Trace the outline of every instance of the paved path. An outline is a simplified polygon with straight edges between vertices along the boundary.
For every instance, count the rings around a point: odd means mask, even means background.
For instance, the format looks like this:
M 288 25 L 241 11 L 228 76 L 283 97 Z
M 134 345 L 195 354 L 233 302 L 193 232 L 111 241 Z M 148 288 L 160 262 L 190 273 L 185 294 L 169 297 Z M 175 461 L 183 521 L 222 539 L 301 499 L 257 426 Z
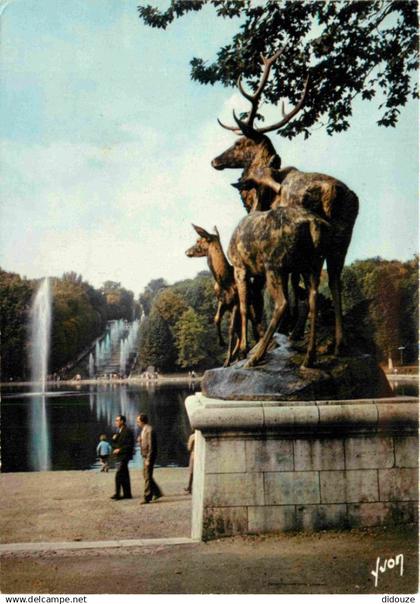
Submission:
M 0 474 L 2 513 L 0 517 L 1 547 L 1 588 L 3 593 L 69 594 L 218 593 L 230 594 L 409 593 L 417 592 L 418 546 L 416 529 L 412 526 L 332 532 L 268 535 L 229 538 L 206 543 L 191 541 L 190 534 L 191 499 L 183 491 L 187 478 L 187 469 L 157 469 L 156 477 L 166 496 L 156 503 L 141 506 L 142 482 L 140 471 L 132 471 L 133 500 L 114 501 L 109 499 L 113 491 L 114 474 L 94 472 L 53 472 Z M 380 576 L 377 589 L 372 574 L 379 556 L 383 560 L 404 554 L 404 572 L 401 577 L 397 567 Z
M 291 534 L 229 538 L 206 543 L 164 544 L 152 544 L 142 547 L 125 547 L 37 552 L 2 553 L 2 593 L 139 594 L 271 594 L 311 594 L 334 593 L 351 594 L 374 593 L 412 593 L 417 591 L 417 575 L 418 563 L 416 533 L 412 526 L 394 530 L 377 529 L 307 534 Z M 375 569 L 377 557 L 390 558 L 401 552 L 404 556 L 404 575 L 400 576 L 399 568 L 390 569 L 380 576 L 377 589 L 371 571 Z
M 103 473 L 96 471 L 68 471 L 0 474 L 1 504 L 0 527 L 1 543 L 6 543 L 108 541 L 118 539 L 147 539 L 183 537 L 188 538 L 191 534 L 191 497 L 183 491 L 188 481 L 188 468 L 157 468 L 154 474 L 165 496 L 157 502 L 141 506 L 143 482 L 141 470 L 130 471 L 132 485 L 133 499 L 116 501 L 109 499 L 114 490 L 115 472 Z

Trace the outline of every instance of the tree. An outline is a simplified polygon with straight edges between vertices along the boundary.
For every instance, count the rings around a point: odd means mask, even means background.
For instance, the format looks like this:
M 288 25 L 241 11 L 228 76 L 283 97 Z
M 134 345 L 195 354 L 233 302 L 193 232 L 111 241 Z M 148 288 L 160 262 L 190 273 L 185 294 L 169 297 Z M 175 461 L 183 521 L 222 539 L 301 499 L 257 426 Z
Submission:
M 134 293 L 121 287 L 121 283 L 112 281 L 106 281 L 101 288 L 101 292 L 105 297 L 107 305 L 107 316 L 108 320 L 114 320 L 122 318 L 131 321 L 136 313 L 137 303 L 134 302 Z
M 83 278 L 81 274 L 77 274 L 75 271 L 71 271 L 63 273 L 62 278 L 63 281 L 67 281 L 80 285 L 83 283 Z
M 150 306 L 149 312 L 143 320 L 141 326 L 139 353 L 141 367 L 156 365 L 170 371 L 175 371 L 181 367 L 198 366 L 205 368 L 219 366 L 223 363 L 225 350 L 219 345 L 213 319 L 216 309 L 213 280 L 208 271 L 202 271 L 193 279 L 183 280 L 170 286 L 161 279 L 152 281 L 140 297 L 142 304 L 145 298 Z M 195 335 L 199 339 L 194 342 Z M 191 318 L 191 325 L 187 324 Z
M 173 371 L 176 359 L 176 353 L 174 339 L 168 324 L 157 311 L 152 310 L 149 317 L 143 323 L 140 347 L 140 363 L 143 368 L 152 365 L 164 371 Z
M 274 76 L 265 88 L 263 98 L 270 103 L 276 104 L 280 98 L 287 98 L 294 105 L 300 96 L 308 70 L 310 74 L 310 90 L 305 109 L 283 129 L 282 134 L 290 138 L 303 131 L 309 137 L 311 127 L 321 122 L 329 134 L 348 129 L 354 97 L 371 100 L 381 91 L 386 99 L 378 105 L 382 112 L 378 125 L 395 126 L 401 109 L 410 97 L 417 98 L 418 93 L 415 75 L 418 67 L 418 29 L 417 2 L 404 0 L 268 0 L 263 4 L 247 0 L 172 0 L 168 9 L 163 11 L 144 3 L 138 7 L 140 18 L 149 26 L 165 29 L 176 19 L 192 11 L 199 11 L 207 4 L 213 5 L 219 18 L 238 19 L 238 31 L 229 43 L 218 51 L 216 60 L 209 64 L 204 58 L 191 59 L 191 78 L 204 84 L 222 83 L 226 86 L 234 86 L 241 75 L 254 91 L 260 78 L 260 53 L 269 56 L 284 46 L 283 52 L 273 68 Z
M 405 361 L 415 361 L 418 344 L 418 258 L 408 262 L 388 261 L 378 257 L 355 262 L 343 272 L 343 296 L 346 313 L 364 301 L 368 304 L 368 314 L 366 328 L 371 328 L 377 351 L 377 355 L 380 360 L 391 359 L 395 361 L 400 359 L 398 348 L 403 345 L 405 351 L 404 356 Z
M 108 281 L 105 281 L 102 287 L 102 288 L 104 292 L 119 291 L 121 288 L 121 282 L 117 282 L 110 280 L 106 280 Z
M 417 255 L 414 260 L 406 262 L 403 266 L 404 272 L 401 277 L 401 281 L 400 285 L 403 293 L 399 312 L 401 339 L 405 347 L 404 356 L 407 362 L 416 362 L 418 355 L 418 340 L 417 336 L 419 332 L 419 289 L 418 276 L 419 259 Z
M 16 274 L 7 272 L 0 269 L 0 296 L 1 372 L 2 379 L 17 378 L 23 379 L 28 377 L 27 358 L 27 350 L 29 315 L 34 291 L 34 287 L 32 283 Z
M 196 367 L 207 357 L 206 348 L 206 334 L 208 327 L 203 319 L 191 307 L 182 314 L 176 326 L 178 357 L 178 363 L 181 367 L 186 368 Z
M 345 266 L 342 275 L 342 288 L 343 308 L 343 312 L 346 313 L 351 309 L 366 299 L 365 295 L 363 293 L 361 285 L 358 278 L 358 274 L 356 270 L 354 270 L 352 266 Z
M 173 328 L 184 312 L 187 310 L 188 306 L 184 298 L 180 293 L 176 292 L 170 286 L 160 291 L 161 292 L 155 298 L 153 307 L 169 325 Z
M 214 289 L 214 280 L 209 272 L 200 271 L 195 278 L 177 283 L 174 287 L 197 313 L 204 316 L 209 323 L 213 323 L 213 318 L 216 312 L 217 304 Z
M 52 307 L 51 352 L 50 366 L 52 371 L 60 370 L 66 363 L 72 362 L 85 348 L 92 344 L 93 340 L 103 332 L 106 322 L 106 309 L 104 297 L 98 292 L 94 297 L 92 291 L 92 286 L 80 279 L 68 279 L 64 277 L 60 279 L 52 279 Z M 92 302 L 92 297 L 95 301 L 95 306 Z
M 168 286 L 167 282 L 162 278 L 151 280 L 145 288 L 143 292 L 139 297 L 139 302 L 145 314 L 148 315 L 150 314 L 153 302 L 154 299 L 159 292 L 160 291 Z

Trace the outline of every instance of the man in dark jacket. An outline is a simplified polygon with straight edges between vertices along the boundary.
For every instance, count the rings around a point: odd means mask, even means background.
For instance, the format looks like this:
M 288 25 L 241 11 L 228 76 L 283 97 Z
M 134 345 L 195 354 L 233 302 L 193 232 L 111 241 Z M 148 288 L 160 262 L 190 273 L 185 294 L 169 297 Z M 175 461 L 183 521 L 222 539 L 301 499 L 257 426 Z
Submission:
M 123 415 L 118 415 L 114 421 L 118 431 L 113 437 L 113 445 L 114 449 L 113 454 L 116 461 L 115 490 L 115 494 L 110 498 L 115 500 L 126 499 L 132 499 L 131 488 L 128 464 L 134 453 L 134 437 L 133 433 L 126 425 L 126 417 Z M 121 497 L 121 488 L 123 494 Z
M 161 490 L 153 478 L 153 472 L 154 466 L 157 456 L 157 442 L 155 430 L 148 422 L 148 416 L 145 414 L 140 414 L 137 418 L 137 424 L 141 429 L 141 433 L 139 438 L 139 442 L 144 465 L 143 471 L 144 481 L 144 499 L 142 503 L 147 504 L 153 499 L 156 500 L 163 496 Z

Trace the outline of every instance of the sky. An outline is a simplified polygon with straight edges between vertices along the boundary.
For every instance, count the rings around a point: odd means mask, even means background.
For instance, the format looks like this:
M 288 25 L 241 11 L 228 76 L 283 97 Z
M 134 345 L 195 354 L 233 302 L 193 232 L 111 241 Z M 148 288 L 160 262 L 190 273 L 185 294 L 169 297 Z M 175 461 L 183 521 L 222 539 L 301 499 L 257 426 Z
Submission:
M 226 249 L 232 231 L 245 213 L 237 192 L 229 185 L 241 175 L 236 170 L 215 171 L 209 162 L 233 143 L 236 137 L 218 126 L 216 117 L 230 123 L 232 109 L 243 110 L 248 106 L 235 89 L 191 82 L 189 62 L 194 55 L 212 60 L 220 46 L 228 42 L 238 23 L 219 19 L 210 7 L 176 21 L 166 31 L 147 28 L 137 16 L 137 0 L 0 0 L 1 20 L 0 81 L 0 265 L 4 269 L 32 279 L 75 271 L 98 288 L 105 280 L 117 281 L 138 295 L 151 279 L 163 277 L 170 283 L 190 277 L 207 268 L 205 259 L 189 259 L 183 252 L 196 241 L 191 222 L 210 230 L 217 225 Z M 417 106 L 413 100 L 403 110 L 396 129 L 377 127 L 379 99 L 373 103 L 357 102 L 349 131 L 329 137 L 321 127 L 306 141 L 300 136 L 290 141 L 272 133 L 271 138 L 285 165 L 295 165 L 302 170 L 324 172 L 344 181 L 359 197 L 360 209 L 346 263 L 374 256 L 405 261 L 418 251 L 418 187 Z M 278 121 L 279 107 L 263 109 L 269 121 Z

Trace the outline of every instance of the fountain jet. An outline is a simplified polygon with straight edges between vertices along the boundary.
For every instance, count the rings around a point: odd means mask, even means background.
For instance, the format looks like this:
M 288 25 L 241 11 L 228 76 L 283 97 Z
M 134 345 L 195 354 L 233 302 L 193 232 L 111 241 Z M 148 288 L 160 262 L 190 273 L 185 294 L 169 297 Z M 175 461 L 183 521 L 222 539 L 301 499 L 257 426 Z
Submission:
M 50 443 L 46 409 L 46 402 L 45 398 L 49 353 L 51 325 L 51 295 L 49 279 L 45 278 L 42 282 L 35 297 L 31 311 L 31 370 L 32 392 L 41 394 L 31 396 L 31 465 L 34 471 L 45 471 L 50 469 Z

